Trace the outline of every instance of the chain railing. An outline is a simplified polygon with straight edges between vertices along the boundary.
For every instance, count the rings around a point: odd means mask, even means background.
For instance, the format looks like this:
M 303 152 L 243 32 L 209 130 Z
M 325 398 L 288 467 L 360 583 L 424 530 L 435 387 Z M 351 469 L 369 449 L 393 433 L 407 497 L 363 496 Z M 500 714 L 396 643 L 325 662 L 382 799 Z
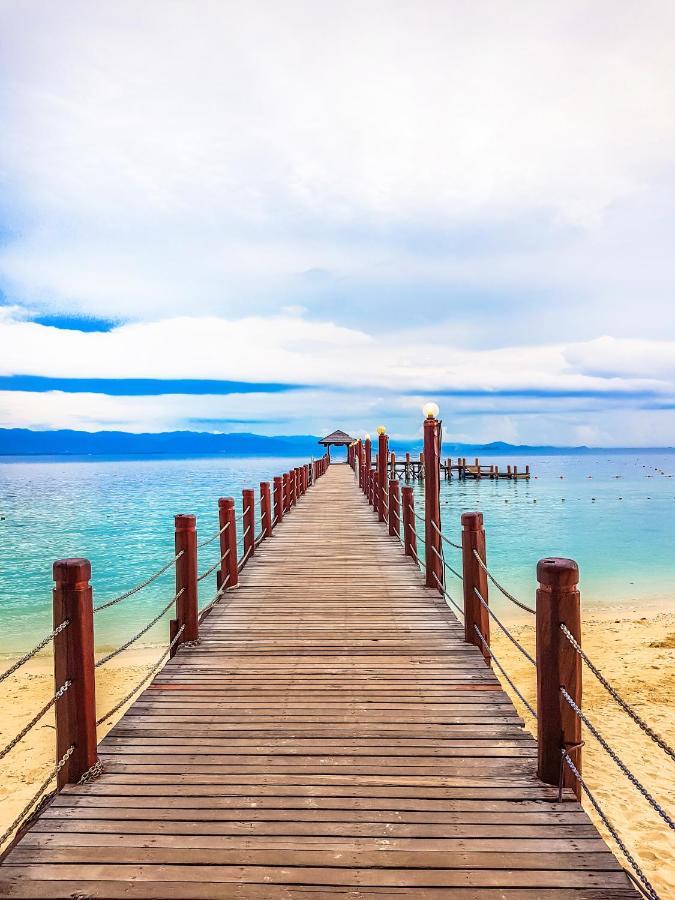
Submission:
M 96 613 L 111 607 L 125 600 L 139 592 L 152 583 L 171 568 L 183 555 L 183 551 L 180 551 L 168 562 L 164 566 L 140 583 L 122 594 L 93 608 L 93 612 Z
M 47 635 L 36 645 L 30 650 L 23 654 L 19 659 L 0 675 L 0 684 L 12 675 L 35 656 L 43 649 L 59 634 L 68 627 L 70 621 L 66 620 L 61 623 Z
M 675 762 L 675 750 L 646 723 L 639 715 L 621 696 L 602 674 L 584 651 L 565 625 L 561 623 L 560 628 L 567 639 L 596 678 L 615 701 L 642 731 Z

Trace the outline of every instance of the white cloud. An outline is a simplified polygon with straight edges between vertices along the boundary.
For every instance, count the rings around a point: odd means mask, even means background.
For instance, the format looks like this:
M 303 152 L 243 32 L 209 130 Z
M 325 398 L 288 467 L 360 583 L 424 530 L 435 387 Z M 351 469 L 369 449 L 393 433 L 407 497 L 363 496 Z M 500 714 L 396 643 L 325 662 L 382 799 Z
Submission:
M 28 374 L 52 377 L 109 378 L 212 379 L 335 386 L 363 386 L 395 391 L 445 390 L 587 392 L 647 391 L 668 396 L 675 388 L 675 341 L 626 341 L 608 338 L 586 344 L 522 346 L 489 350 L 469 350 L 447 344 L 445 335 L 417 334 L 413 343 L 405 330 L 380 337 L 326 322 L 308 321 L 297 316 L 232 320 L 186 317 L 123 325 L 106 332 L 88 333 L 51 327 L 6 316 L 0 318 L 0 343 L 4 350 L 0 363 L 0 375 Z M 654 358 L 653 372 L 647 360 Z
M 346 2 L 336 6 L 308 2 L 143 2 L 143 14 L 128 0 L 109 5 L 70 0 L 54 4 L 27 0 L 0 8 L 4 47 L 0 64 L 3 131 L 0 159 L 5 181 L 4 222 L 9 239 L 0 251 L 0 278 L 11 298 L 108 316 L 143 318 L 194 311 L 232 315 L 312 304 L 315 286 L 298 302 L 298 277 L 318 269 L 328 274 L 366 321 L 398 281 L 412 276 L 422 292 L 431 283 L 447 290 L 472 285 L 496 293 L 528 285 L 539 291 L 551 286 L 573 305 L 591 289 L 606 316 L 612 293 L 612 263 L 621 270 L 620 295 L 638 291 L 648 273 L 664 269 L 664 249 L 647 265 L 654 231 L 639 227 L 645 216 L 656 215 L 675 153 L 675 81 L 671 37 L 675 24 L 675 7 L 666 0 L 651 2 L 648 11 L 626 0 L 556 4 L 475 2 Z M 640 301 L 668 314 L 661 286 L 654 285 Z M 628 262 L 618 250 L 625 222 L 635 229 Z M 512 313 L 525 328 L 533 317 Z

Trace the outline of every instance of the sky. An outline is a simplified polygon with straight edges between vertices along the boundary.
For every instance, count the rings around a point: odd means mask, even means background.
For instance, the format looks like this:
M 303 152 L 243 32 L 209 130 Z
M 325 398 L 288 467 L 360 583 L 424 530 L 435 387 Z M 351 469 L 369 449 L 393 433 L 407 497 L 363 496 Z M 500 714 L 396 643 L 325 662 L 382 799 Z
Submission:
M 395 438 L 417 437 L 425 400 L 439 402 L 445 435 L 451 441 L 610 446 L 675 445 L 675 5 L 669 0 L 546 3 L 510 0 L 379 2 L 155 0 L 101 4 L 74 0 L 0 0 L 0 428 L 249 431 L 265 434 L 324 434 L 340 427 L 357 435 L 384 423 Z

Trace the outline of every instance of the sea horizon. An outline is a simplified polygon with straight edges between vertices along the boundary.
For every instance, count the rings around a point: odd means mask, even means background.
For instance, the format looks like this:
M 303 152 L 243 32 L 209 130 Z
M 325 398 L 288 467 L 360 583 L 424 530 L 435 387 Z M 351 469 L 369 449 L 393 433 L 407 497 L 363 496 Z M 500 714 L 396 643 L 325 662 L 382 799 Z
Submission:
M 305 456 L 229 456 L 133 457 L 119 455 L 107 457 L 4 457 L 0 459 L 0 568 L 0 602 L 4 612 L 0 654 L 26 650 L 51 627 L 51 563 L 58 558 L 81 555 L 92 561 L 92 584 L 99 603 L 132 587 L 172 557 L 174 514 L 195 513 L 201 540 L 217 529 L 217 497 L 231 495 L 240 510 L 242 488 L 253 487 L 258 497 L 259 483 L 309 459 Z M 461 512 L 475 509 L 484 513 L 489 563 L 512 591 L 533 603 L 537 559 L 552 555 L 573 557 L 580 564 L 582 603 L 586 610 L 665 611 L 675 610 L 675 571 L 669 537 L 675 530 L 675 452 L 617 452 L 613 453 L 540 455 L 531 464 L 532 479 L 526 481 L 453 479 L 441 482 L 442 531 L 452 540 L 459 541 Z M 173 575 L 171 569 L 140 595 L 114 607 L 97 621 L 97 649 L 112 648 L 149 621 L 170 595 Z M 510 621 L 518 618 L 518 612 L 494 590 L 489 602 Z M 166 643 L 166 625 L 162 621 L 147 634 L 145 644 Z M 211 565 L 217 542 L 200 553 L 199 570 Z M 211 577 L 201 584 L 200 603 L 204 604 L 216 587 Z M 448 588 L 461 603 L 461 585 L 448 575 Z M 423 481 L 412 480 L 417 505 L 423 502 Z M 458 569 L 462 560 L 447 549 L 449 565 Z

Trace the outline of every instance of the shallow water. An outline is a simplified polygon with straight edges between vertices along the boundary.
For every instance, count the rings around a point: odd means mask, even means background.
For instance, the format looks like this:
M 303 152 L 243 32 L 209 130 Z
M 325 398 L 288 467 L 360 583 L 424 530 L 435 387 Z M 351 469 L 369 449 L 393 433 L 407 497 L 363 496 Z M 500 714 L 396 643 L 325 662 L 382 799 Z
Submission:
M 91 560 L 96 604 L 115 596 L 160 567 L 173 556 L 173 516 L 179 512 L 197 514 L 200 540 L 217 531 L 217 497 L 234 495 L 241 510 L 241 491 L 305 461 L 297 459 L 248 458 L 59 460 L 7 460 L 0 462 L 0 653 L 26 649 L 51 627 L 51 568 L 54 558 L 83 555 Z M 533 603 L 536 560 L 549 555 L 571 556 L 580 564 L 583 602 L 587 606 L 628 604 L 645 610 L 657 603 L 675 609 L 675 453 L 529 457 L 533 478 L 528 482 L 454 480 L 442 484 L 443 529 L 454 541 L 459 539 L 461 511 L 479 509 L 484 513 L 490 567 L 524 602 Z M 153 617 L 174 591 L 171 569 L 146 590 L 96 616 L 96 640 L 99 648 L 116 646 Z M 200 555 L 199 571 L 207 569 L 218 558 L 217 541 Z M 164 643 L 169 627 L 165 618 L 144 639 Z M 207 603 L 215 589 L 213 576 L 201 583 L 200 603 Z M 447 549 L 447 561 L 459 568 L 459 553 Z M 490 601 L 503 610 L 506 604 L 493 589 Z M 422 485 L 416 482 L 417 501 L 422 503 Z M 501 470 L 512 460 L 498 458 Z M 461 596 L 450 576 L 449 588 Z

